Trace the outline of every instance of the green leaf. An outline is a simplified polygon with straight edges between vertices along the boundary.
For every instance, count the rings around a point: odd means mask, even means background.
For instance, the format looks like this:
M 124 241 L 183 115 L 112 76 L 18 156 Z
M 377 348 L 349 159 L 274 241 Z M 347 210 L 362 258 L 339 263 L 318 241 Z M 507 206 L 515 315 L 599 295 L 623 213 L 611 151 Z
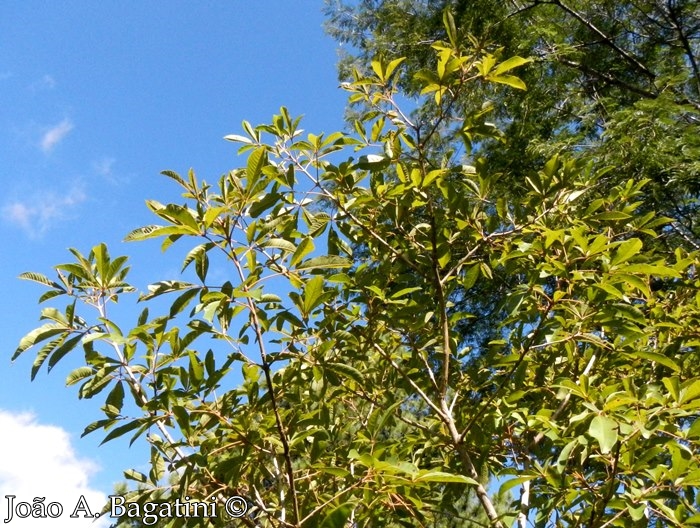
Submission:
M 507 85 L 517 89 L 523 90 L 527 90 L 526 84 L 519 78 L 515 76 L 509 75 L 502 75 L 496 76 L 490 75 L 486 77 L 487 80 L 498 83 Z
M 118 420 L 111 418 L 106 419 L 102 419 L 91 423 L 86 427 L 81 435 L 81 438 L 99 429 L 110 427 Z
M 677 363 L 672 359 L 659 353 L 647 351 L 636 351 L 631 355 L 650 361 L 658 363 L 665 366 L 669 368 L 674 372 L 679 373 L 681 369 Z
M 521 66 L 528 63 L 532 62 L 533 59 L 529 58 L 523 58 L 518 56 L 514 56 L 497 65 L 495 69 L 491 71 L 493 76 L 499 76 L 504 73 L 513 69 Z
M 151 470 L 149 473 L 149 479 L 153 485 L 157 485 L 164 475 L 166 469 L 165 462 L 161 453 L 156 448 L 152 446 L 151 449 L 150 464 L 151 462 Z
M 18 347 L 11 358 L 12 362 L 13 361 L 26 350 L 38 343 L 56 335 L 66 332 L 68 331 L 64 326 L 53 323 L 47 323 L 30 332 L 21 339 Z
M 209 268 L 209 259 L 208 255 L 206 251 L 200 251 L 194 256 L 195 262 L 195 272 L 197 276 L 203 284 L 206 282 Z
M 336 507 L 328 513 L 319 526 L 321 528 L 344 528 L 352 510 L 352 506 L 349 502 Z
M 238 142 L 248 144 L 252 144 L 252 141 L 247 137 L 241 135 L 231 134 L 229 135 L 223 136 L 225 140 L 233 142 Z
M 188 438 L 191 433 L 191 431 L 189 414 L 185 408 L 177 405 L 172 407 L 172 412 L 175 417 L 178 424 L 183 434 Z
M 112 407 L 118 411 L 122 410 L 125 393 L 123 383 L 121 380 L 116 383 L 114 387 L 110 392 L 106 399 L 106 404 Z
M 296 269 L 300 270 L 323 269 L 347 268 L 352 266 L 352 261 L 343 257 L 332 255 L 325 256 L 322 256 L 309 259 L 299 264 Z
M 642 241 L 636 238 L 634 238 L 624 242 L 619 245 L 610 265 L 615 266 L 627 261 L 639 253 L 643 246 Z
M 504 494 L 509 491 L 513 488 L 534 479 L 536 477 L 533 475 L 526 476 L 522 476 L 507 480 L 501 484 L 499 490 L 499 494 Z
M 49 360 L 48 365 L 48 371 L 50 372 L 57 363 L 68 353 L 72 351 L 83 338 L 83 334 L 78 334 L 64 342 L 54 350 Z
M 148 225 L 133 230 L 125 236 L 124 241 L 138 241 L 145 240 L 162 236 L 163 230 L 166 229 L 164 226 L 158 225 Z
M 71 386 L 93 375 L 94 371 L 92 367 L 86 366 L 82 366 L 72 371 L 67 377 L 65 382 L 67 386 Z
M 315 247 L 313 241 L 312 237 L 305 237 L 300 243 L 296 249 L 290 260 L 289 266 L 294 267 L 308 254 L 313 251 Z
M 405 57 L 401 57 L 391 61 L 387 64 L 385 72 L 385 77 L 387 81 L 392 75 L 396 69 L 406 58 Z
M 611 211 L 607 212 L 600 213 L 594 216 L 595 220 L 612 221 L 621 221 L 628 220 L 632 218 L 629 214 L 619 211 Z
M 446 31 L 449 40 L 453 47 L 458 45 L 458 39 L 457 30 L 454 18 L 449 8 L 445 8 L 443 11 L 443 25 Z
M 124 471 L 124 477 L 128 480 L 130 480 L 145 484 L 148 480 L 147 476 L 142 473 L 137 471 L 133 469 L 128 470 Z
M 322 301 L 324 290 L 323 288 L 324 284 L 323 276 L 317 275 L 307 281 L 304 287 L 303 296 L 303 316 L 308 317 L 311 313 Z
M 188 353 L 190 362 L 190 376 L 191 380 L 198 384 L 203 380 L 204 371 L 202 362 L 200 361 L 195 352 L 190 350 Z
M 700 397 L 700 378 L 695 380 L 689 380 L 682 390 L 682 394 L 679 403 L 685 403 L 693 400 Z
M 256 182 L 266 162 L 266 152 L 265 148 L 261 147 L 253 151 L 249 156 L 246 168 L 246 176 L 248 180 L 249 189 Z
M 373 171 L 380 171 L 387 168 L 391 162 L 390 158 L 384 156 L 371 154 L 367 155 L 360 156 L 357 163 L 357 167 L 362 170 Z
M 671 268 L 665 266 L 646 264 L 632 264 L 623 268 L 623 271 L 630 273 L 638 273 L 652 276 L 661 277 L 682 278 L 679 272 Z
M 97 273 L 102 282 L 103 286 L 106 284 L 110 277 L 108 275 L 110 259 L 106 244 L 102 243 L 92 249 L 92 254 L 94 254 Z
M 141 425 L 141 420 L 132 420 L 110 431 L 105 437 L 100 444 L 100 446 L 114 439 L 118 438 L 122 436 L 128 432 L 135 429 Z
M 184 179 L 177 173 L 173 171 L 167 170 L 163 170 L 165 171 L 161 171 L 161 174 L 170 178 L 177 182 L 177 183 L 183 187 L 186 187 L 187 185 Z
M 66 292 L 59 284 L 49 279 L 44 275 L 39 273 L 29 272 L 24 272 L 19 275 L 20 279 L 33 281 L 44 285 L 59 289 L 64 293 Z
M 181 273 L 194 261 L 201 258 L 201 255 L 210 249 L 215 246 L 210 243 L 205 243 L 196 246 L 188 252 L 183 261 L 183 264 L 181 268 Z
M 31 380 L 34 380 L 41 367 L 50 353 L 58 346 L 64 342 L 66 336 L 63 335 L 58 338 L 47 343 L 37 352 L 36 356 L 32 365 L 31 374 Z
M 598 441 L 602 454 L 608 454 L 618 441 L 618 425 L 616 421 L 605 416 L 598 415 L 593 418 L 589 427 L 589 434 Z
M 168 204 L 164 206 L 154 200 L 146 200 L 147 206 L 156 214 L 162 218 L 173 224 L 170 229 L 174 231 L 159 230 L 160 234 L 169 234 L 200 235 L 200 228 L 195 217 L 194 212 L 189 209 L 185 206 L 181 206 L 176 204 Z
M 95 372 L 92 378 L 82 385 L 79 391 L 79 398 L 90 399 L 104 390 L 113 380 L 112 373 L 119 367 L 115 365 L 109 365 L 99 369 L 97 372 Z
M 427 482 L 460 483 L 474 485 L 478 485 L 477 481 L 464 475 L 460 475 L 439 471 L 431 471 L 421 472 L 412 480 L 415 482 Z
M 359 385 L 364 385 L 365 380 L 361 372 L 356 368 L 346 363 L 327 363 L 323 365 L 325 368 L 342 376 L 350 379 L 354 381 Z
M 280 238 L 269 238 L 262 243 L 260 247 L 267 248 L 274 248 L 281 249 L 286 252 L 292 253 L 298 248 L 295 244 L 287 240 Z
M 200 288 L 191 288 L 180 295 L 172 304 L 170 308 L 169 315 L 172 318 L 183 310 L 196 296 L 200 292 Z
M 259 217 L 262 213 L 269 209 L 278 204 L 281 198 L 280 194 L 271 192 L 266 194 L 252 203 L 249 210 L 249 214 L 251 218 L 255 218 Z

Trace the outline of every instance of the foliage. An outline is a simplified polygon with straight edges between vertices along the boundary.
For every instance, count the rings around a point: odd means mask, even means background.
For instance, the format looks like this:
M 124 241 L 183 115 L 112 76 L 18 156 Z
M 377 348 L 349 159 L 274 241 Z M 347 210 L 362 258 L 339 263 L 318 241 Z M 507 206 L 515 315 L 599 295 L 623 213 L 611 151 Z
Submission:
M 698 227 L 700 89 L 700 7 L 697 0 L 576 0 L 499 1 L 495 0 L 362 0 L 358 2 L 327 0 L 328 31 L 341 42 L 350 44 L 340 74 L 347 79 L 352 66 L 367 70 L 372 59 L 380 55 L 387 61 L 406 56 L 401 85 L 411 95 L 423 89 L 413 75 L 422 69 L 435 67 L 430 47 L 435 41 L 451 39 L 441 17 L 445 8 L 451 9 L 455 19 L 450 31 L 460 40 L 471 39 L 477 47 L 504 56 L 519 55 L 536 59 L 518 74 L 527 83 L 528 91 L 508 90 L 491 83 L 477 83 L 458 102 L 463 114 L 476 116 L 468 130 L 478 130 L 495 122 L 505 135 L 478 143 L 476 150 L 491 172 L 502 172 L 501 193 L 523 192 L 525 176 L 558 152 L 618 169 L 599 182 L 601 193 L 631 177 L 638 181 L 649 180 L 640 199 L 646 212 L 656 210 L 673 219 L 657 243 L 671 254 L 676 246 L 700 250 L 700 231 Z M 423 123 L 434 119 L 434 107 L 422 104 L 418 116 Z M 450 135 L 443 135 L 447 149 L 455 147 Z
M 184 204 L 146 203 L 161 223 L 134 230 L 126 240 L 162 239 L 162 248 L 195 240 L 183 263 L 198 279 L 157 282 L 139 297 L 145 304 L 166 295 L 172 299 L 168 313 L 152 318 L 146 308 L 127 331 L 111 319 L 108 307 L 130 291 L 125 257 L 112 258 L 103 244 L 85 256 L 72 249 L 76 262 L 57 266 L 57 281 L 33 272 L 22 276 L 48 286 L 43 301 L 67 294 L 72 302 L 63 310 L 44 308 L 45 324 L 23 338 L 13 357 L 39 346 L 32 375 L 46 362 L 50 370 L 68 353 L 83 349 L 86 363 L 67 377 L 83 399 L 105 394 L 104 418 L 86 427 L 86 433 L 104 429 L 105 441 L 146 435 L 152 449 L 149 475 L 130 470 L 124 475 L 139 484 L 131 499 L 143 502 L 184 497 L 208 501 L 239 494 L 250 506 L 244 518 L 211 520 L 214 525 L 283 526 L 459 526 L 475 502 L 463 500 L 471 492 L 488 523 L 499 527 L 530 520 L 539 525 L 686 526 L 699 523 L 700 415 L 698 255 L 681 248 L 670 254 L 659 251 L 654 242 L 670 221 L 642 208 L 646 182 L 630 179 L 602 186 L 610 173 L 578 159 L 556 156 L 524 176 L 522 193 L 501 194 L 498 183 L 502 176 L 480 161 L 466 166 L 440 148 L 444 137 L 461 137 L 468 144 L 496 131 L 468 128 L 479 116 L 458 112 L 472 85 L 489 81 L 515 90 L 525 87 L 514 71 L 528 62 L 516 55 L 503 60 L 479 46 L 464 47 L 449 13 L 444 14 L 447 39 L 433 43 L 435 69 L 423 69 L 413 79 L 434 111 L 431 122 L 415 122 L 400 106 L 402 59 L 377 60 L 345 86 L 362 109 L 354 123 L 356 134 L 305 135 L 284 107 L 269 125 L 243 124 L 243 135 L 228 136 L 247 157 L 245 164 L 223 176 L 216 185 L 165 171 L 183 191 Z M 502 320 L 488 322 L 497 334 L 488 342 L 468 342 L 458 325 L 480 315 L 454 302 L 484 289 L 496 299 Z M 519 487 L 521 496 L 497 509 L 494 481 L 502 494 Z M 202 526 L 202 519 L 168 519 L 164 526 Z

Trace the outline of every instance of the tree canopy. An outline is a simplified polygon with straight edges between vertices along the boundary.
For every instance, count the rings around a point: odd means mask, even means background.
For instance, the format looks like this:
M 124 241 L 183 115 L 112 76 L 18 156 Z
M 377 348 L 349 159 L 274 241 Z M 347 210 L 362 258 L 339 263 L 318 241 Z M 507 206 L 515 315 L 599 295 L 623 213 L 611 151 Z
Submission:
M 617 168 L 602 183 L 612 186 L 630 177 L 649 180 L 642 198 L 646 210 L 656 210 L 673 219 L 660 240 L 671 251 L 677 246 L 700 249 L 698 225 L 700 91 L 700 9 L 696 0 L 643 0 L 634 2 L 605 0 L 463 1 L 364 0 L 359 2 L 326 0 L 329 32 L 341 42 L 352 44 L 340 74 L 347 77 L 352 66 L 366 69 L 377 55 L 389 60 L 407 57 L 400 85 L 411 94 L 423 89 L 415 79 L 416 72 L 434 66 L 433 42 L 449 39 L 441 15 L 446 8 L 453 12 L 457 39 L 471 39 L 474 46 L 504 57 L 518 55 L 535 59 L 518 73 L 529 89 L 525 91 L 503 89 L 501 85 L 476 83 L 457 103 L 466 115 L 480 116 L 465 132 L 478 131 L 490 121 L 498 125 L 504 134 L 491 141 L 482 141 L 478 154 L 487 162 L 490 171 L 503 173 L 503 191 L 520 190 L 525 174 L 540 167 L 552 155 L 561 153 Z M 431 107 L 423 107 L 425 120 L 432 119 Z
M 553 114 L 549 135 L 532 134 L 532 149 L 522 143 L 550 117 L 527 118 L 539 96 L 564 90 L 562 75 L 532 49 L 537 32 L 553 32 L 560 20 L 599 25 L 560 2 L 537 2 L 503 18 L 503 27 L 525 13 L 550 19 L 538 29 L 530 27 L 516 50 L 503 33 L 503 50 L 485 42 L 475 3 L 463 2 L 437 12 L 429 2 L 360 2 L 357 8 L 380 14 L 356 45 L 375 58 L 348 71 L 351 132 L 305 133 L 284 107 L 267 125 L 243 124 L 241 132 L 226 137 L 239 146 L 242 163 L 211 185 L 194 174 L 163 173 L 182 190 L 182 203 L 146 202 L 159 223 L 132 230 L 126 240 L 161 239 L 163 249 L 186 244 L 183 269 L 192 268 L 195 280 L 159 281 L 138 297 L 146 305 L 161 297 L 172 299 L 166 312 L 153 317 L 146 307 L 133 323 L 113 320 L 109 306 L 135 290 L 128 282 L 127 257 L 112 257 L 103 243 L 86 254 L 74 249 L 72 262 L 56 266 L 56 279 L 31 271 L 21 276 L 47 286 L 41 302 L 70 298 L 66 308 L 43 308 L 44 324 L 23 338 L 13 357 L 37 347 L 32 377 L 45 365 L 52 370 L 66 354 L 84 352 L 85 365 L 67 376 L 81 398 L 103 397 L 105 418 L 87 426 L 85 434 L 105 430 L 105 441 L 144 436 L 151 447 L 151 472 L 126 471 L 135 486 L 128 498 L 142 504 L 188 497 L 221 505 L 217 519 L 163 518 L 162 526 L 451 526 L 690 526 L 700 524 L 700 347 L 700 300 L 695 226 L 669 214 L 671 201 L 654 201 L 656 170 L 639 155 L 640 147 L 610 132 L 622 118 L 588 127 L 588 121 Z M 687 111 L 688 120 L 653 122 L 685 141 L 694 120 L 692 78 L 682 78 L 666 96 L 642 97 L 614 109 L 630 117 L 642 104 Z M 654 89 L 629 58 L 609 74 L 640 90 Z M 226 516 L 222 502 L 233 495 L 246 501 L 241 516 Z M 635 149 L 628 166 L 610 167 L 618 149 Z M 554 147 L 585 136 L 598 145 L 593 149 Z M 579 111 L 592 101 L 582 93 L 579 102 L 550 97 Z M 692 197 L 685 166 L 677 196 Z M 618 84 L 591 76 L 619 99 Z M 586 71 L 569 66 L 570 88 Z M 566 28 L 548 37 L 553 43 L 564 37 Z M 567 46 L 580 49 L 574 31 Z M 397 13 L 412 13 L 401 25 Z

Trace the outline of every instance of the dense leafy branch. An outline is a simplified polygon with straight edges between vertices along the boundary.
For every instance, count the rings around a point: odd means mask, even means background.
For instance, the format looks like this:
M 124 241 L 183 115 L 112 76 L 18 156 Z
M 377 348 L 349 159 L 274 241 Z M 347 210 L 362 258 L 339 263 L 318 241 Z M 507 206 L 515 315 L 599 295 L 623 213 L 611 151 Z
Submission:
M 284 107 L 267 125 L 242 124 L 243 133 L 230 135 L 244 161 L 213 184 L 169 171 L 165 173 L 183 192 L 183 204 L 146 202 L 159 223 L 131 231 L 127 241 L 161 240 L 162 248 L 192 243 L 183 261 L 183 279 L 154 283 L 138 300 L 171 299 L 164 315 L 151 316 L 145 308 L 128 332 L 123 332 L 106 307 L 134 290 L 126 281 L 126 257 L 111 258 L 102 244 L 85 256 L 72 249 L 76 262 L 56 266 L 57 281 L 33 272 L 21 276 L 47 286 L 42 303 L 66 294 L 72 301 L 65 309 L 43 308 L 43 324 L 22 339 L 13 357 L 37 349 L 31 377 L 46 363 L 50 371 L 69 353 L 83 352 L 85 365 L 70 373 L 66 382 L 79 385 L 78 397 L 92 398 L 106 391 L 103 419 L 87 426 L 85 434 L 103 429 L 106 442 L 131 434 L 131 443 L 145 435 L 151 449 L 149 475 L 128 469 L 129 499 L 142 504 L 187 497 L 220 505 L 216 519 L 162 518 L 161 526 L 363 527 L 368 526 L 691 526 L 700 519 L 700 366 L 700 306 L 697 247 L 664 247 L 676 220 L 650 211 L 647 191 L 655 182 L 639 173 L 618 175 L 575 153 L 561 153 L 516 170 L 487 158 L 517 138 L 484 121 L 496 103 L 473 107 L 465 100 L 499 86 L 510 93 L 526 88 L 520 76 L 538 64 L 516 54 L 506 54 L 465 31 L 462 17 L 441 10 L 431 36 L 430 58 L 415 72 L 416 57 L 379 57 L 353 72 L 344 87 L 350 93 L 352 133 L 306 134 Z M 234 494 L 246 502 L 243 518 L 226 518 L 224 499 Z M 620 47 L 609 28 L 577 5 L 577 15 Z M 573 17 L 562 2 L 541 2 L 517 16 L 544 8 Z M 414 11 L 432 13 L 431 3 L 417 1 Z M 399 104 L 408 95 L 413 112 Z

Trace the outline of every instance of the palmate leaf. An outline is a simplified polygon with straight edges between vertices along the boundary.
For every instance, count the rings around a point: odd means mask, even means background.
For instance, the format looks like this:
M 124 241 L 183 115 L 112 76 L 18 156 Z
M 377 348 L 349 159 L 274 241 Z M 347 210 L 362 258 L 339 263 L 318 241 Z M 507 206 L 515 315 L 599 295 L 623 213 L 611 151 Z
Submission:
M 178 297 L 172 304 L 170 308 L 169 316 L 172 318 L 183 310 L 196 296 L 200 292 L 201 288 L 195 287 L 191 289 L 186 291 Z
M 110 392 L 106 399 L 106 405 L 110 406 L 119 412 L 122 408 L 125 394 L 124 385 L 122 381 L 118 381 Z
M 176 281 L 162 281 L 148 285 L 148 293 L 141 294 L 139 300 L 144 301 L 149 300 L 158 296 L 172 292 L 190 289 L 201 289 L 198 285 L 192 283 Z
M 107 277 L 109 277 L 110 281 L 116 281 L 120 282 L 124 280 L 130 268 L 128 266 L 124 268 L 124 264 L 128 261 L 128 256 L 120 256 L 111 260 L 110 265 L 107 272 Z M 111 287 L 115 287 L 113 286 L 110 284 Z
M 81 333 L 69 339 L 64 342 L 54 350 L 49 360 L 48 365 L 48 371 L 50 372 L 53 368 L 61 359 L 75 348 L 82 338 L 83 334 Z
M 49 338 L 67 331 L 65 326 L 55 323 L 47 323 L 35 329 L 26 335 L 21 339 L 18 347 L 15 351 L 11 359 L 13 361 L 22 354 L 22 353 L 36 344 Z
M 61 291 L 61 293 L 65 293 L 65 291 L 61 285 L 51 280 L 43 274 L 32 272 L 24 272 L 19 275 L 20 279 L 33 281 L 56 289 Z
M 203 254 L 209 250 L 215 245 L 212 243 L 206 243 L 195 246 L 192 250 L 191 249 L 183 260 L 183 264 L 181 268 L 181 272 L 185 270 L 192 262 L 201 259 Z
M 92 253 L 94 256 L 97 275 L 101 280 L 104 287 L 109 280 L 110 256 L 107 247 L 103 242 L 93 248 Z
M 173 171 L 169 170 L 163 170 L 165 171 L 161 171 L 161 174 L 170 178 L 174 180 L 183 187 L 187 186 L 184 180 L 180 175 Z
M 289 266 L 292 267 L 296 266 L 305 256 L 313 251 L 315 247 L 313 240 L 310 236 L 306 237 L 300 242 L 290 260 Z
M 630 425 L 634 402 L 614 394 L 627 379 L 636 388 L 635 372 L 662 377 L 677 358 L 680 368 L 670 415 L 664 396 L 637 408 L 640 422 L 653 414 L 666 421 L 697 411 L 700 389 L 686 368 L 695 326 L 694 305 L 674 296 L 691 277 L 676 259 L 679 287 L 646 303 L 636 298 L 656 269 L 628 267 L 666 264 L 632 237 L 641 236 L 631 220 L 636 213 L 619 193 L 584 215 L 578 198 L 593 181 L 585 174 L 568 174 L 565 160 L 527 169 L 535 194 L 523 187 L 511 194 L 508 170 L 491 178 L 487 165 L 462 166 L 443 131 L 458 131 L 467 106 L 455 100 L 469 71 L 486 51 L 467 57 L 459 49 L 470 44 L 447 12 L 443 18 L 452 47 L 441 43 L 433 91 L 443 96 L 445 117 L 419 111 L 415 128 L 398 108 L 388 113 L 382 108 L 393 96 L 389 82 L 376 93 L 376 81 L 357 78 L 356 88 L 368 91 L 373 110 L 356 121 L 359 130 L 372 130 L 366 150 L 323 156 L 346 144 L 344 133 L 295 140 L 296 126 L 286 113 L 258 129 L 244 125 L 251 139 L 230 135 L 249 154 L 246 167 L 223 177 L 218 188 L 170 173 L 165 175 L 183 188 L 187 205 L 148 204 L 166 224 L 133 231 L 126 239 L 164 238 L 164 249 L 180 237 L 187 243 L 184 267 L 196 262 L 198 277 L 207 275 L 207 254 L 216 270 L 205 286 L 167 281 L 148 288 L 143 302 L 172 291 L 169 303 L 154 302 L 165 316 L 150 320 L 145 310 L 136 326 L 120 331 L 105 318 L 93 325 L 53 310 L 44 314 L 60 326 L 93 330 L 84 340 L 88 365 L 69 374 L 69 384 L 82 384 L 81 397 L 110 393 L 102 410 L 111 418 L 88 427 L 105 429 L 105 442 L 117 438 L 134 440 L 156 426 L 174 433 L 149 437 L 154 449 L 149 471 L 131 475 L 141 487 L 140 499 L 170 500 L 188 490 L 207 492 L 238 482 L 260 494 L 255 524 L 343 527 L 351 516 L 357 526 L 400 521 L 416 513 L 427 527 L 455 523 L 438 515 L 472 511 L 473 496 L 448 503 L 477 482 L 470 477 L 494 460 L 487 495 L 495 494 L 494 485 L 517 486 L 538 475 L 528 520 L 542 514 L 545 523 L 573 504 L 574 515 L 591 508 L 570 482 L 552 473 L 597 458 L 584 469 L 590 500 L 603 505 L 601 490 L 619 490 L 607 463 Z M 125 265 L 97 246 L 90 256 L 65 269 L 77 291 L 92 272 L 113 286 L 124 286 Z M 500 52 L 481 61 L 483 77 L 524 89 L 512 72 L 528 60 L 514 57 L 499 64 Z M 700 438 L 700 425 L 668 429 L 669 435 L 652 439 L 633 433 L 640 450 Z M 65 329 L 41 342 L 40 363 L 57 364 L 75 334 Z M 477 524 L 507 527 L 516 504 L 508 504 Z M 661 357 L 633 355 L 657 329 Z M 614 496 L 595 521 L 599 526 L 627 505 Z M 386 80 L 403 59 L 373 64 L 376 74 Z M 473 142 L 487 125 L 476 119 L 461 129 Z M 117 421 L 124 397 L 135 396 L 128 410 L 141 416 Z M 474 445 L 477 468 L 459 450 Z M 328 311 L 311 323 L 299 320 L 323 308 Z M 184 320 L 185 336 L 171 326 L 173 317 Z M 274 144 L 261 146 L 263 131 L 275 135 Z M 682 408 L 681 378 L 691 404 Z M 534 439 L 538 427 L 557 434 Z M 102 356 L 114 344 L 120 359 Z M 619 471 L 634 457 L 623 451 Z M 481 441 L 505 436 L 524 442 Z M 654 310 L 667 326 L 654 328 Z M 355 158 L 384 146 L 384 154 Z M 216 338 L 208 352 L 197 344 Z M 327 251 L 318 240 L 328 230 Z M 235 367 L 244 366 L 244 388 Z M 687 319 L 674 318 L 675 303 Z M 499 306 L 486 309 L 479 305 L 495 300 Z M 490 85 L 492 93 L 514 92 Z M 472 331 L 471 319 L 486 321 Z M 589 218 L 602 210 L 613 216 Z M 658 493 L 646 480 L 638 485 Z M 181 314 L 199 302 L 189 317 Z
M 100 446 L 112 440 L 124 435 L 124 434 L 137 428 L 142 424 L 142 420 L 132 420 L 110 431 L 105 437 L 100 444 Z
M 138 228 L 133 230 L 125 236 L 124 241 L 133 241 L 144 240 L 161 236 L 161 231 L 165 226 L 155 225 L 152 224 Z
M 113 373 L 120 368 L 118 364 L 112 364 L 101 368 L 96 373 L 95 371 L 94 376 L 81 386 L 79 390 L 79 399 L 89 399 L 103 391 L 112 381 L 114 378 Z
M 85 428 L 81 435 L 81 438 L 99 429 L 105 428 L 109 427 L 114 424 L 117 420 L 112 418 L 108 418 L 106 419 L 102 419 L 91 423 L 87 426 Z
M 92 367 L 86 366 L 82 366 L 72 371 L 67 377 L 65 382 L 67 386 L 71 386 L 93 375 L 95 371 Z
M 40 304 L 50 299 L 67 293 L 67 291 L 63 289 L 59 289 L 61 290 L 50 290 L 45 292 L 39 297 L 38 302 Z
M 45 344 L 37 353 L 32 366 L 31 373 L 31 380 L 34 380 L 38 372 L 48 356 L 54 349 L 62 344 L 65 339 L 65 335 L 62 336 Z

